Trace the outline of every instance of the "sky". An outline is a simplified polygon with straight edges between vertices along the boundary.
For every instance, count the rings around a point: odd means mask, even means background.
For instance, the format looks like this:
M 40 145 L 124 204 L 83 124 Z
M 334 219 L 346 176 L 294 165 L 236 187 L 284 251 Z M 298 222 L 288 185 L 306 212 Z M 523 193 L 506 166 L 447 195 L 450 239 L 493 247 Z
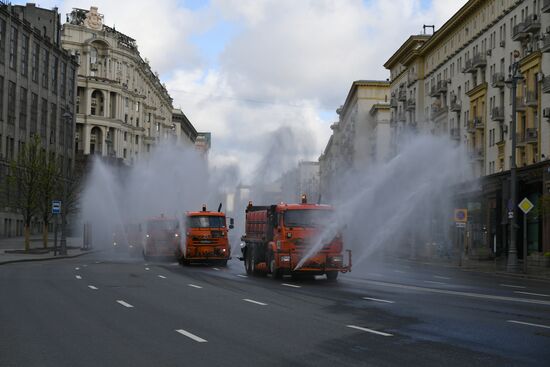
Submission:
M 116 0 L 48 0 L 36 3 L 43 8 L 58 7 L 63 20 L 72 7 L 88 9 L 95 5 L 104 16 L 104 23 L 135 39 L 142 55 L 160 75 L 174 101 L 174 107 L 182 109 L 198 131 L 212 131 L 211 163 L 218 167 L 238 166 L 244 183 L 252 181 L 257 166 L 273 148 L 273 136 L 282 129 L 289 129 L 296 134 L 296 144 L 307 144 L 297 159 L 317 160 L 332 133 L 329 127 L 337 118 L 335 111 L 344 102 L 353 80 L 386 80 L 390 74 L 381 66 L 410 35 L 421 33 L 423 24 L 433 24 L 438 28 L 464 4 L 466 0 L 181 0 Z

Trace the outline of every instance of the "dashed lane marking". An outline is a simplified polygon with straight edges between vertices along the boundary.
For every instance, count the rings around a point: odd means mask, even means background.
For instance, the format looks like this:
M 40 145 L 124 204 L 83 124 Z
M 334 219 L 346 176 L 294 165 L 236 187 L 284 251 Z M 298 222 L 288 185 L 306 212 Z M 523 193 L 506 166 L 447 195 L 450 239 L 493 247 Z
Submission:
M 535 293 L 520 291 L 514 291 L 514 293 L 521 294 L 537 296 L 546 297 L 550 297 L 550 295 L 546 294 Z
M 177 329 L 179 330 L 174 330 L 177 332 L 195 341 L 200 343 L 204 343 L 208 341 L 204 339 L 187 331 L 182 329 Z
M 189 287 L 198 288 L 196 289 L 201 289 L 204 287 L 193 284 L 188 284 Z
M 219 269 L 220 268 L 214 267 L 212 269 L 217 271 L 221 270 Z
M 399 270 L 394 270 L 394 272 L 399 273 L 405 273 L 405 271 Z
M 450 277 L 442 276 L 435 275 L 432 277 L 439 279 L 449 280 L 451 279 Z
M 237 274 L 238 277 L 244 278 L 248 278 L 248 276 L 240 274 Z
M 366 332 L 370 333 L 387 337 L 392 336 L 394 335 L 392 334 L 383 332 L 371 329 L 358 326 L 354 325 L 345 325 L 349 328 L 350 328 Z
M 166 279 L 167 277 L 162 275 L 158 275 L 159 278 Z
M 362 297 L 363 299 L 368 300 L 379 302 L 388 303 L 396 303 L 393 301 L 380 299 L 368 297 Z
M 129 308 L 133 308 L 134 306 L 122 300 L 117 300 L 116 302 L 120 304 L 125 307 Z
M 297 288 L 301 288 L 301 286 L 291 284 L 285 283 L 281 283 L 281 285 L 288 287 Z
M 515 285 L 505 284 L 500 284 L 500 286 L 505 287 L 511 288 L 526 289 L 526 287 L 524 286 Z
M 79 275 L 76 275 L 75 278 L 80 280 L 83 278 Z
M 426 283 L 435 284 L 443 285 L 447 284 L 447 283 L 435 281 L 429 281 L 425 280 L 424 282 Z
M 92 285 L 88 285 L 88 289 L 89 288 L 93 290 L 98 290 L 98 288 Z
M 512 323 L 519 324 L 536 327 L 545 328 L 550 329 L 550 326 L 546 325 L 536 324 L 532 323 L 524 322 L 513 320 L 507 320 L 507 322 Z
M 81 269 L 79 267 L 75 267 L 75 271 L 76 269 L 77 271 Z
M 151 269 L 147 267 L 146 266 L 145 270 L 148 271 Z
M 255 304 L 263 306 L 266 306 L 267 304 L 262 302 L 254 301 L 256 300 L 247 299 L 243 299 L 243 301 L 244 301 Z

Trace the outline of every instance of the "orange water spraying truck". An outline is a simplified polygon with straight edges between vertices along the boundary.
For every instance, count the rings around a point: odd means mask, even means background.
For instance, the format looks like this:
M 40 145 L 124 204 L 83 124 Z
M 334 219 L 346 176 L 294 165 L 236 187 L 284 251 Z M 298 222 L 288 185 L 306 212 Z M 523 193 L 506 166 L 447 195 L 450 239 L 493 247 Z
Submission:
M 233 220 L 231 217 L 229 226 L 227 226 L 225 213 L 221 211 L 222 204 L 220 204 L 217 211 L 208 211 L 204 204 L 201 211 L 193 212 L 186 212 L 185 217 L 185 224 L 186 236 L 184 242 L 178 251 L 177 255 L 181 264 L 186 265 L 193 263 L 213 263 L 226 266 L 228 261 L 231 257 L 231 251 L 228 236 L 228 231 L 233 228 Z
M 271 274 L 275 278 L 280 278 L 284 275 L 325 275 L 330 280 L 336 280 L 339 272 L 345 273 L 351 270 L 351 251 L 347 250 L 348 264 L 344 265 L 343 244 L 342 237 L 339 233 L 332 238 L 321 240 L 323 233 L 333 218 L 333 209 L 330 205 L 312 204 L 308 203 L 306 195 L 302 195 L 302 202 L 298 204 L 287 204 L 283 203 L 267 206 L 254 206 L 251 201 L 246 209 L 246 232 L 242 239 L 241 250 L 247 274 Z M 310 254 L 312 247 L 315 252 Z M 304 259 L 305 254 L 311 255 Z

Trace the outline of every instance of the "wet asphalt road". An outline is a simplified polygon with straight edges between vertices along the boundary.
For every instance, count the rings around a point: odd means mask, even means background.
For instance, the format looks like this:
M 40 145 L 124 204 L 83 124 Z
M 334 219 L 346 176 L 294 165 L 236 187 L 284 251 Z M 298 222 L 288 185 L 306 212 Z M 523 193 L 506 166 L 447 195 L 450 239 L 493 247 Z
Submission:
M 451 268 L 401 261 L 358 267 L 350 274 L 341 275 L 335 284 L 322 279 L 309 280 L 275 279 L 246 276 L 241 262 L 232 259 L 226 269 L 207 266 L 183 267 L 173 262 L 144 262 L 141 258 L 125 259 L 120 255 L 105 252 L 68 260 L 0 265 L 0 366 L 357 366 L 550 366 L 550 283 L 466 272 Z

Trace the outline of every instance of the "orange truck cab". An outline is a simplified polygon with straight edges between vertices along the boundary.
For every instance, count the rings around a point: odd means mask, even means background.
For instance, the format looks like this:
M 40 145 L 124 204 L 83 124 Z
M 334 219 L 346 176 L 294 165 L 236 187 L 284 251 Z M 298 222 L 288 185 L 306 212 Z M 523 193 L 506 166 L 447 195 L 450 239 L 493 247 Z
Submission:
M 348 265 L 344 264 L 342 235 L 336 234 L 332 239 L 325 239 L 317 252 L 312 254 L 306 259 L 302 259 L 320 238 L 332 217 L 333 209 L 330 205 L 309 204 L 304 194 L 301 204 L 280 204 L 268 206 L 253 206 L 251 201 L 246 210 L 246 232 L 242 239 L 241 250 L 247 274 L 271 274 L 275 278 L 280 278 L 284 275 L 325 275 L 330 280 L 336 280 L 339 272 L 346 272 L 351 271 L 351 251 L 347 249 L 348 257 Z M 301 266 L 296 268 L 302 262 Z
M 187 265 L 192 262 L 201 262 L 216 263 L 226 267 L 228 261 L 231 257 L 231 250 L 228 237 L 228 230 L 233 228 L 233 220 L 231 217 L 229 226 L 226 225 L 226 218 L 225 213 L 221 212 L 221 203 L 217 212 L 207 211 L 204 205 L 202 211 L 194 212 L 186 212 L 185 217 L 186 238 L 184 246 L 179 250 L 177 255 L 181 264 Z
M 152 257 L 173 257 L 176 253 L 180 240 L 180 232 L 179 223 L 177 219 L 166 217 L 163 214 L 159 217 L 150 219 L 145 222 L 145 236 L 143 244 L 143 255 L 146 260 Z

